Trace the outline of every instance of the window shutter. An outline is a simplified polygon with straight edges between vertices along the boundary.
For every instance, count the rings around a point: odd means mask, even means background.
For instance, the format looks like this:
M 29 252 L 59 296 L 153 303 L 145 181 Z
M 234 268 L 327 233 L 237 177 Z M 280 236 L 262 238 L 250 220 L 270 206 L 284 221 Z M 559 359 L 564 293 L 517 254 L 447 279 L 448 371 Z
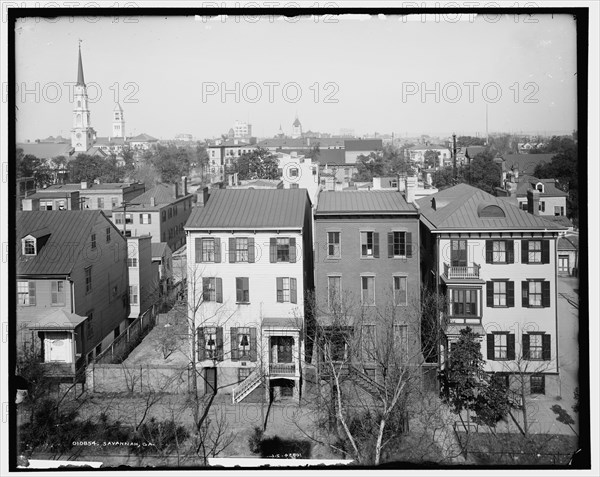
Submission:
M 214 238 L 214 259 L 215 263 L 220 263 L 221 261 L 221 239 L 219 238 Z
M 489 307 L 493 307 L 494 305 L 494 298 L 493 281 L 488 281 L 486 282 L 486 286 L 487 306 Z
M 487 337 L 487 359 L 490 360 L 494 360 L 494 335 L 492 334 L 488 334 Z
M 412 255 L 413 244 L 412 241 L 412 234 L 411 232 L 407 232 L 405 237 L 406 243 L 406 257 L 411 259 Z
M 229 262 L 231 263 L 235 263 L 236 261 L 236 239 L 234 238 L 229 238 Z
M 542 283 L 542 306 L 545 307 L 550 307 L 550 283 L 549 281 L 545 281 L 543 282 Z
M 217 327 L 216 330 L 216 358 L 219 362 L 223 360 L 223 328 L 221 327 Z
M 202 293 L 203 293 L 202 297 L 203 301 L 209 301 L 210 299 L 209 286 L 210 282 L 209 278 L 204 278 L 203 276 L 202 281 Z
M 281 277 L 277 277 L 276 280 L 276 292 L 277 302 L 279 303 L 283 302 L 283 278 Z
M 195 241 L 195 259 L 196 263 L 202 263 L 202 239 L 200 238 L 196 238 Z
M 231 356 L 231 360 L 234 361 L 238 361 L 239 359 L 238 341 L 237 336 L 237 327 L 231 327 L 230 330 L 230 340 Z
M 295 263 L 296 261 L 297 250 L 296 249 L 296 239 L 294 238 L 290 238 L 289 255 L 289 259 L 290 263 Z
M 249 353 L 250 357 L 250 361 L 255 362 L 257 361 L 257 339 L 256 328 L 250 328 L 250 351 Z
M 551 335 L 547 334 L 543 334 L 545 335 L 542 335 L 542 359 L 545 360 L 550 360 L 551 358 Z
M 143 224 L 143 215 L 141 212 L 139 215 L 139 223 L 142 224 Z
M 506 284 L 506 291 L 507 295 L 506 300 L 508 308 L 509 307 L 513 307 L 515 306 L 514 293 L 514 282 L 509 280 Z
M 247 290 L 248 292 L 247 302 L 250 302 L 249 289 L 249 279 L 250 278 L 246 277 L 242 279 L 243 286 L 243 290 Z
M 290 298 L 292 303 L 296 304 L 297 302 L 297 282 L 296 278 L 290 278 Z
M 528 240 L 521 240 L 521 263 L 528 263 Z
M 151 224 L 152 222 L 152 218 L 151 220 L 152 215 L 150 214 L 148 214 L 148 224 Z
M 249 263 L 254 263 L 255 261 L 255 243 L 254 238 L 248 238 L 248 259 Z
M 29 305 L 36 305 L 36 283 L 33 281 L 29 281 Z
M 394 254 L 393 253 L 393 238 L 394 236 L 393 232 L 388 232 L 387 236 L 388 238 L 388 258 L 392 258 Z
M 493 241 L 491 240 L 486 240 L 485 245 L 485 251 L 486 263 L 493 263 Z
M 243 298 L 242 283 L 242 278 L 236 278 L 236 300 L 237 302 L 241 302 Z
M 379 233 L 375 233 L 377 232 L 373 233 L 373 255 L 375 258 L 379 258 Z
M 204 328 L 202 327 L 198 327 L 197 330 L 197 335 L 198 357 L 198 361 L 201 361 L 205 359 L 205 341 Z
M 507 337 L 507 359 L 510 360 L 515 360 L 515 335 L 513 334 L 508 334 Z
M 270 262 L 272 263 L 276 263 L 277 261 L 277 247 L 276 238 L 271 238 L 270 241 Z
M 524 334 L 523 333 L 522 338 L 523 359 L 528 360 L 530 359 L 530 338 L 529 334 Z
M 510 264 L 514 264 L 514 240 L 507 240 L 506 243 L 506 262 Z
M 223 303 L 222 288 L 222 278 L 217 278 L 215 279 L 216 283 L 216 302 L 221 303 Z
M 529 285 L 527 281 L 522 281 L 522 307 L 527 308 L 529 307 L 529 303 L 528 290 Z
M 551 262 L 550 261 L 550 241 L 548 240 L 542 240 L 542 255 L 541 253 L 542 259 L 542 263 L 546 264 Z

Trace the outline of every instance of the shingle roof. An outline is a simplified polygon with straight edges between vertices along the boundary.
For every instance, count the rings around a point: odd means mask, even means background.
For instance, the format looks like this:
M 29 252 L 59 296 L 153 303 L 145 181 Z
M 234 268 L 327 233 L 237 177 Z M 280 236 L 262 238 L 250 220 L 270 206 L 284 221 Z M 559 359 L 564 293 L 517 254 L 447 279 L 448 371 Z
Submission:
M 19 211 L 16 216 L 17 240 L 17 273 L 25 275 L 42 275 L 69 274 L 83 249 L 88 243 L 89 237 L 96 222 L 103 219 L 107 222 L 107 227 L 111 225 L 100 210 L 64 210 L 62 211 Z M 37 240 L 44 242 L 36 256 L 22 256 L 21 239 L 28 235 L 40 235 L 41 233 L 46 234 Z
M 319 196 L 316 214 L 323 214 L 372 213 L 402 213 L 411 212 L 416 213 L 416 209 L 412 204 L 408 204 L 400 192 L 394 191 L 385 191 L 381 190 L 371 191 L 357 190 L 355 191 L 322 191 Z
M 564 230 L 564 228 L 540 217 L 519 209 L 518 207 L 467 184 L 460 184 L 416 201 L 423 217 L 428 221 L 438 230 L 509 230 L 513 229 L 520 230 Z M 505 217 L 480 217 L 479 212 L 482 208 L 482 204 L 498 207 L 504 211 Z M 432 204 L 435 199 L 436 209 L 434 209 Z
M 504 170 L 508 171 L 514 168 L 518 169 L 521 174 L 533 174 L 535 169 L 538 164 L 549 163 L 556 154 L 552 153 L 553 154 L 512 154 L 503 156 L 504 164 Z
M 212 191 L 206 206 L 193 208 L 192 212 L 184 228 L 236 228 L 247 227 L 251 228 L 284 227 L 303 227 L 307 204 L 309 200 L 307 191 L 303 189 L 219 189 Z
M 351 151 L 371 151 L 378 150 L 382 149 L 382 144 L 383 144 L 381 139 L 365 139 L 361 140 L 359 139 L 357 140 L 345 140 L 344 142 L 346 150 Z

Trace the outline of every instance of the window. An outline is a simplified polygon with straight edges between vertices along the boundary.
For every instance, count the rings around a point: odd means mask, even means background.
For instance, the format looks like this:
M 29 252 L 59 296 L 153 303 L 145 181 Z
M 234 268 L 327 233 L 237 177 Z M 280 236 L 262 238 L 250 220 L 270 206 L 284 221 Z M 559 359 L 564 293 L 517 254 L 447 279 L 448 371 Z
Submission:
M 141 213 L 139 216 L 140 224 L 151 224 L 151 214 L 149 213 Z
M 514 263 L 514 240 L 486 240 L 486 263 Z
M 240 328 L 232 328 L 232 335 L 233 339 L 232 343 L 237 346 L 238 355 L 237 356 L 238 359 L 250 359 L 251 343 L 250 328 L 246 327 Z M 234 354 L 233 352 L 235 348 L 232 345 L 232 359 Z M 233 330 L 237 330 L 234 336 Z
M 246 262 L 253 263 L 255 259 L 254 254 L 255 249 L 254 246 L 254 238 L 229 238 L 229 259 L 230 263 L 242 262 Z
M 348 357 L 348 351 L 347 347 L 346 336 L 342 333 L 337 333 L 329 335 L 329 353 L 331 361 L 345 361 Z
M 341 285 L 341 276 L 328 276 L 328 304 L 329 308 L 333 311 L 338 311 L 341 307 L 342 290 Z
M 40 210 L 44 210 L 49 211 L 53 210 L 53 201 L 51 200 L 40 200 Z
M 223 360 L 223 332 L 222 327 L 200 327 L 198 330 L 198 360 L 212 359 Z
M 545 201 L 540 201 L 539 204 L 539 211 L 544 212 L 545 212 Z
M 99 209 L 103 209 L 104 207 L 104 198 L 100 197 L 98 197 L 97 200 L 97 208 Z
M 132 224 L 133 222 L 133 214 L 128 214 L 130 213 L 126 214 L 125 215 L 125 223 L 128 224 Z
M 277 238 L 277 262 L 289 262 L 289 239 L 285 238 Z
M 505 280 L 499 280 L 497 281 L 490 281 L 486 282 L 487 298 L 487 307 L 514 307 L 514 282 Z
M 530 394 L 545 394 L 545 376 L 540 374 L 530 376 Z
M 376 326 L 371 324 L 367 324 L 362 326 L 362 345 L 363 359 L 369 360 L 373 360 L 377 348 L 376 339 Z
M 405 232 L 397 231 L 388 233 L 388 258 L 402 258 L 411 257 L 412 253 L 411 241 L 412 239 L 412 234 Z
M 244 367 L 240 367 L 239 369 L 238 367 L 238 382 L 242 382 L 243 381 L 249 376 L 251 372 L 251 368 Z
M 85 278 L 86 293 L 88 293 L 92 291 L 92 268 L 91 266 L 84 268 Z
M 88 311 L 87 315 L 86 326 L 86 331 L 87 337 L 88 339 L 93 338 L 94 334 L 94 312 L 92 311 Z
M 361 258 L 375 258 L 379 257 L 379 234 L 374 232 L 360 232 L 361 244 Z
M 138 262 L 137 258 L 129 258 L 128 257 L 127 262 L 128 267 L 138 267 Z
M 550 251 L 549 240 L 522 240 L 522 250 L 521 259 L 522 263 L 541 263 L 545 264 L 550 263 Z
M 129 288 L 129 292 L 130 304 L 134 305 L 138 305 L 138 286 L 136 285 L 130 285 Z
M 236 301 L 239 303 L 250 303 L 249 294 L 249 279 L 246 277 L 236 277 Z
M 202 277 L 203 300 L 208 302 L 209 301 L 215 302 L 222 303 L 222 279 L 215 277 Z
M 467 240 L 451 240 L 451 267 L 467 267 Z
M 166 212 L 164 209 L 161 213 L 161 218 L 162 222 L 165 222 L 166 220 Z
M 96 249 L 96 234 L 92 234 L 91 237 L 91 250 Z
M 51 281 L 51 301 L 52 305 L 65 306 L 65 298 L 64 281 Z
M 36 291 L 35 282 L 31 281 L 18 281 L 18 285 L 17 289 L 18 295 L 18 305 L 32 306 L 36 305 Z
M 327 254 L 328 258 L 341 258 L 340 237 L 340 232 L 327 232 Z
M 452 309 L 452 316 L 478 316 L 477 303 L 477 290 L 471 289 L 455 289 L 451 291 L 452 295 L 451 301 Z
M 277 302 L 286 302 L 297 303 L 297 282 L 296 278 L 279 277 L 276 279 L 277 289 Z
M 361 276 L 361 301 L 362 305 L 369 306 L 375 305 L 375 293 L 374 289 L 375 277 L 373 276 Z
M 402 364 L 408 361 L 408 326 L 400 324 L 393 324 L 393 330 L 394 346 L 396 350 L 396 356 L 400 358 Z
M 531 333 L 533 334 L 523 335 L 524 341 L 523 345 L 524 351 L 524 358 L 531 360 L 540 360 L 544 359 L 544 352 L 543 339 L 545 335 L 537 333 Z
M 296 168 L 291 168 L 290 171 L 290 177 L 298 177 L 298 169 Z
M 110 243 L 111 239 L 111 228 L 109 227 L 107 228 L 106 229 L 106 243 Z
M 123 214 L 121 213 L 115 213 L 114 215 L 115 221 L 115 225 L 116 223 L 118 225 L 123 224 Z
M 501 332 L 503 333 L 493 333 L 487 335 L 487 360 L 515 360 L 515 335 L 513 334 Z
M 407 276 L 393 276 L 393 283 L 394 301 L 395 305 L 407 305 Z
M 23 255 L 36 255 L 36 240 L 33 238 L 27 238 L 23 240 Z
M 168 211 L 168 217 L 169 219 L 172 218 L 172 208 L 169 208 Z
M 531 280 L 522 282 L 522 307 L 550 307 L 550 282 L 542 280 Z
M 197 238 L 195 242 L 196 246 L 195 255 L 196 253 L 196 262 L 212 262 L 219 263 L 221 260 L 221 243 L 220 238 Z
M 554 215 L 557 216 L 563 216 L 564 214 L 564 207 L 560 206 L 554 206 Z
M 561 273 L 569 273 L 570 269 L 569 262 L 569 256 L 567 255 L 559 255 L 558 258 L 558 271 Z

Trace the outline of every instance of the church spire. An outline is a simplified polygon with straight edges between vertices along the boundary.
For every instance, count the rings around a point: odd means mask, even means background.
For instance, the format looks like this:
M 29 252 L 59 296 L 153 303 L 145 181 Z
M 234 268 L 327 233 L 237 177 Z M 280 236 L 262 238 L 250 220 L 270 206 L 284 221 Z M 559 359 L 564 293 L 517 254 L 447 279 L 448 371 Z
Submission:
M 85 86 L 83 70 L 81 52 L 81 40 L 79 40 L 79 49 L 78 66 L 77 85 L 80 86 Z

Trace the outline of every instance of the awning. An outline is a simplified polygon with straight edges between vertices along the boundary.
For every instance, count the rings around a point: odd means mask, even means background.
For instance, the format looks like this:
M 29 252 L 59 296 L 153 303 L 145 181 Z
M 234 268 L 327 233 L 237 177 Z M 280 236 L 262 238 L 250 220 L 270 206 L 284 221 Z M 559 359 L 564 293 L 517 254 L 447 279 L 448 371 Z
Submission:
M 279 318 L 264 318 L 262 321 L 262 330 L 275 329 L 289 329 L 300 330 L 303 325 L 303 320 L 298 317 L 283 317 Z
M 32 307 L 24 307 L 17 310 L 17 322 L 20 327 L 26 327 L 30 329 L 41 330 L 74 330 L 80 324 L 87 319 L 87 317 L 67 312 L 63 309 L 44 308 Z
M 449 325 L 446 329 L 446 336 L 460 336 L 460 330 L 470 327 L 474 333 L 481 336 L 485 336 L 485 330 L 482 325 L 464 324 L 458 325 Z

